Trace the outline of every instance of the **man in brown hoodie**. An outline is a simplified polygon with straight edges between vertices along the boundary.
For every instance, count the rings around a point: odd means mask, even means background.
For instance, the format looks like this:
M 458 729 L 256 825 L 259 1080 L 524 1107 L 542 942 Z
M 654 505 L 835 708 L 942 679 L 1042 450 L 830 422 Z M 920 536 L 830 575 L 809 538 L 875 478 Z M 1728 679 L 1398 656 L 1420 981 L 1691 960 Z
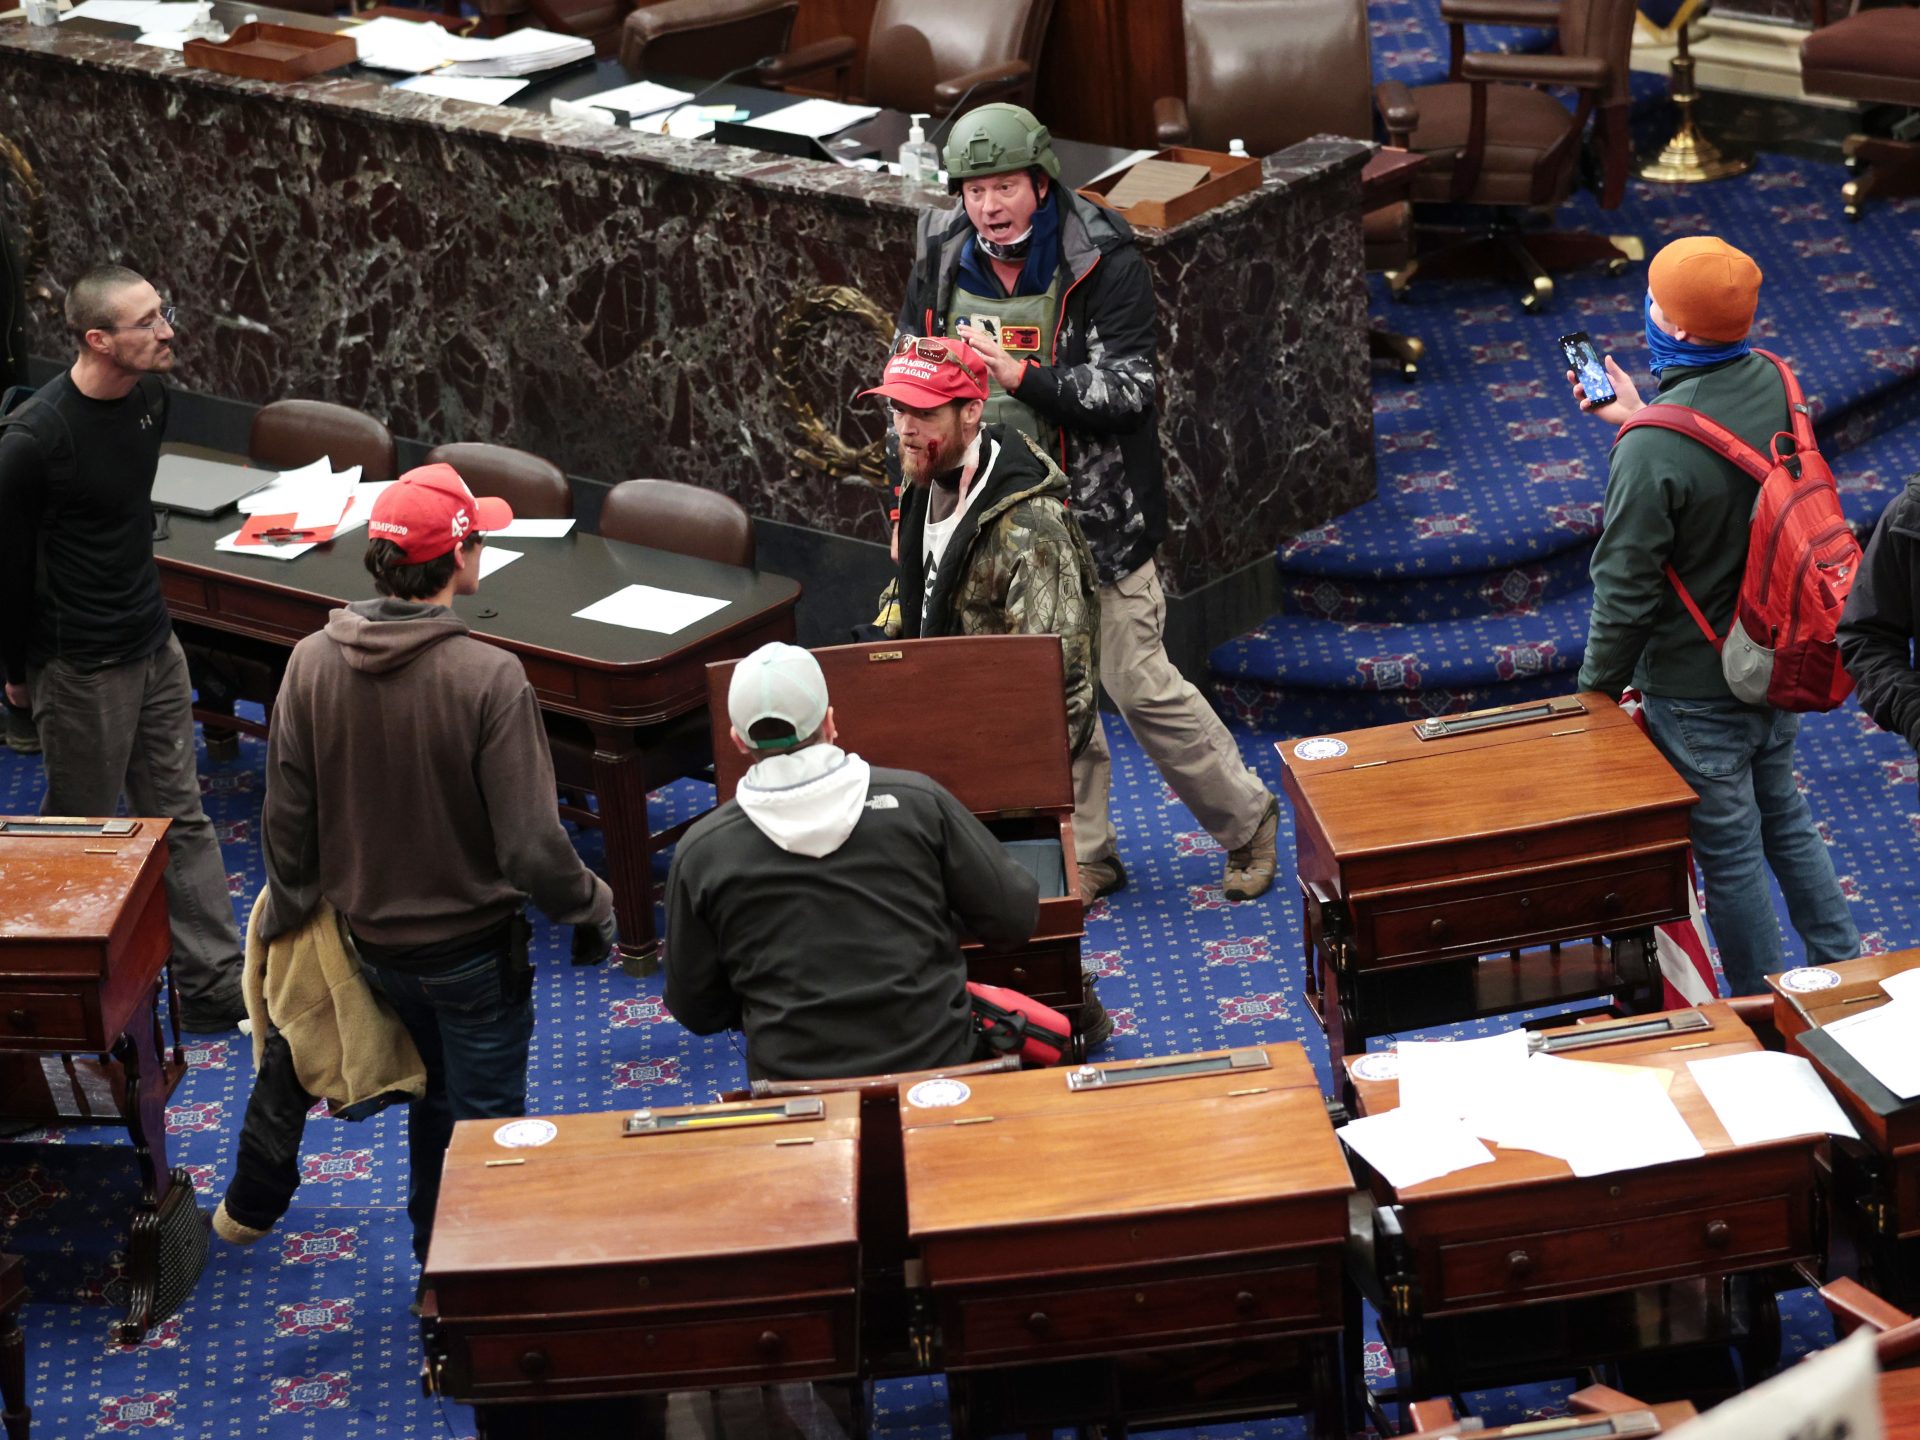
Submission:
M 455 1119 L 523 1116 L 532 1011 L 524 902 L 530 897 L 552 920 L 593 928 L 604 950 L 615 941 L 609 888 L 581 862 L 558 818 L 551 762 L 533 689 L 516 657 L 475 639 L 449 604 L 478 590 L 481 532 L 502 528 L 513 517 L 503 500 L 474 498 L 451 465 L 412 470 L 382 494 L 371 513 L 366 564 L 382 597 L 332 612 L 326 628 L 295 646 L 271 723 L 262 829 L 268 895 L 256 923 L 265 942 L 300 925 L 322 898 L 345 918 L 371 985 L 395 1007 L 427 1066 L 427 1094 L 409 1111 L 410 1214 L 417 1256 L 426 1253 L 445 1151 Z

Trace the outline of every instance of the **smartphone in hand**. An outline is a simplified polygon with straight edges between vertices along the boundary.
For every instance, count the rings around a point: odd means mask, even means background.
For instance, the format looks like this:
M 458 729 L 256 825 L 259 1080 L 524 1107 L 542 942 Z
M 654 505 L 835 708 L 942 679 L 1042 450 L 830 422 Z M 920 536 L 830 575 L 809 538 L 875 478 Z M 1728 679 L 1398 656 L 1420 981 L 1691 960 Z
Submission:
M 1568 366 L 1573 371 L 1586 396 L 1584 409 L 1592 410 L 1610 404 L 1618 398 L 1603 361 L 1587 332 L 1577 331 L 1560 336 L 1558 342 Z

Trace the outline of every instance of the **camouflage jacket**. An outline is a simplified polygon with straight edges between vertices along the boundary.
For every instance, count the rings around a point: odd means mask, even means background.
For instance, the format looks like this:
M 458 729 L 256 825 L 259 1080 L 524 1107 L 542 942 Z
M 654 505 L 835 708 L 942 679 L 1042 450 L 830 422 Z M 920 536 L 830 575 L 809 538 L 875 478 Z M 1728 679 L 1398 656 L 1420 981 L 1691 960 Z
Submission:
M 882 596 L 880 626 L 892 637 L 1050 633 L 1061 636 L 1065 666 L 1065 702 L 1071 751 L 1078 754 L 1092 734 L 1098 686 L 1099 612 L 1094 564 L 1078 526 L 1064 506 L 1068 483 L 1061 469 L 1025 435 L 990 424 L 982 430 L 981 463 L 984 491 L 975 498 L 949 540 L 928 595 L 922 550 L 929 496 L 926 487 L 907 487 L 901 502 L 899 572 Z

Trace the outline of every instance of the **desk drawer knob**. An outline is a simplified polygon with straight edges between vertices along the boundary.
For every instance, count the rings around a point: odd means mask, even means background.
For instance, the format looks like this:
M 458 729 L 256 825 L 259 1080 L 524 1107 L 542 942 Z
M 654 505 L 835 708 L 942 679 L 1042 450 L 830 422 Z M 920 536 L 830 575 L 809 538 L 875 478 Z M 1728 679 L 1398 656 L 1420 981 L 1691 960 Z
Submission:
M 545 1352 L 538 1350 L 529 1350 L 520 1357 L 519 1364 L 520 1368 L 525 1375 L 536 1380 L 545 1378 L 550 1372 L 551 1366 L 549 1358 Z
M 1025 967 L 1017 966 L 1011 970 L 1010 979 L 1018 986 L 1023 986 L 1030 983 L 1029 973 Z
M 1604 896 L 1602 901 L 1603 907 L 1608 914 L 1618 914 L 1624 907 L 1624 900 L 1618 891 L 1609 891 Z
M 1037 1311 L 1029 1315 L 1026 1322 L 1028 1329 L 1036 1335 L 1045 1335 L 1051 1332 L 1052 1322 L 1049 1316 L 1045 1312 Z
M 1258 1309 L 1258 1303 L 1255 1295 L 1252 1291 L 1241 1290 L 1235 1296 L 1235 1307 L 1242 1315 L 1251 1315 Z
M 762 1355 L 770 1358 L 778 1354 L 782 1347 L 782 1338 L 778 1332 L 773 1330 L 768 1330 L 761 1333 L 758 1339 L 758 1348 Z
M 1449 932 L 1449 926 L 1443 918 L 1434 918 L 1428 927 L 1430 938 L 1436 942 L 1443 942 Z
M 30 1034 L 36 1029 L 35 1018 L 31 1012 L 23 1008 L 15 1008 L 8 1011 L 8 1020 L 15 1030 L 24 1033 Z
M 1516 1249 L 1507 1255 L 1507 1266 L 1510 1278 L 1516 1281 L 1525 1279 L 1533 1273 L 1534 1261 L 1530 1254 L 1523 1249 Z
M 1731 1232 L 1729 1224 L 1723 1220 L 1715 1220 L 1707 1223 L 1704 1230 L 1705 1243 L 1712 1249 L 1725 1249 L 1730 1242 Z

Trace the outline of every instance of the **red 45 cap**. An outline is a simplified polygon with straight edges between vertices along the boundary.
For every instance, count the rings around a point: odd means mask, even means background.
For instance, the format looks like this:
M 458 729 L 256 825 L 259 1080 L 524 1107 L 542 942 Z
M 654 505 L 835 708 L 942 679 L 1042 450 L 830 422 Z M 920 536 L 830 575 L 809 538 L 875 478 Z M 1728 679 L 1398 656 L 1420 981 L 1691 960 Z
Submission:
M 375 502 L 368 523 L 369 539 L 385 539 L 400 548 L 408 564 L 425 563 L 446 554 L 471 533 L 501 530 L 514 520 L 509 504 L 496 497 L 476 498 L 452 466 L 441 462 L 411 470 L 385 489 Z

